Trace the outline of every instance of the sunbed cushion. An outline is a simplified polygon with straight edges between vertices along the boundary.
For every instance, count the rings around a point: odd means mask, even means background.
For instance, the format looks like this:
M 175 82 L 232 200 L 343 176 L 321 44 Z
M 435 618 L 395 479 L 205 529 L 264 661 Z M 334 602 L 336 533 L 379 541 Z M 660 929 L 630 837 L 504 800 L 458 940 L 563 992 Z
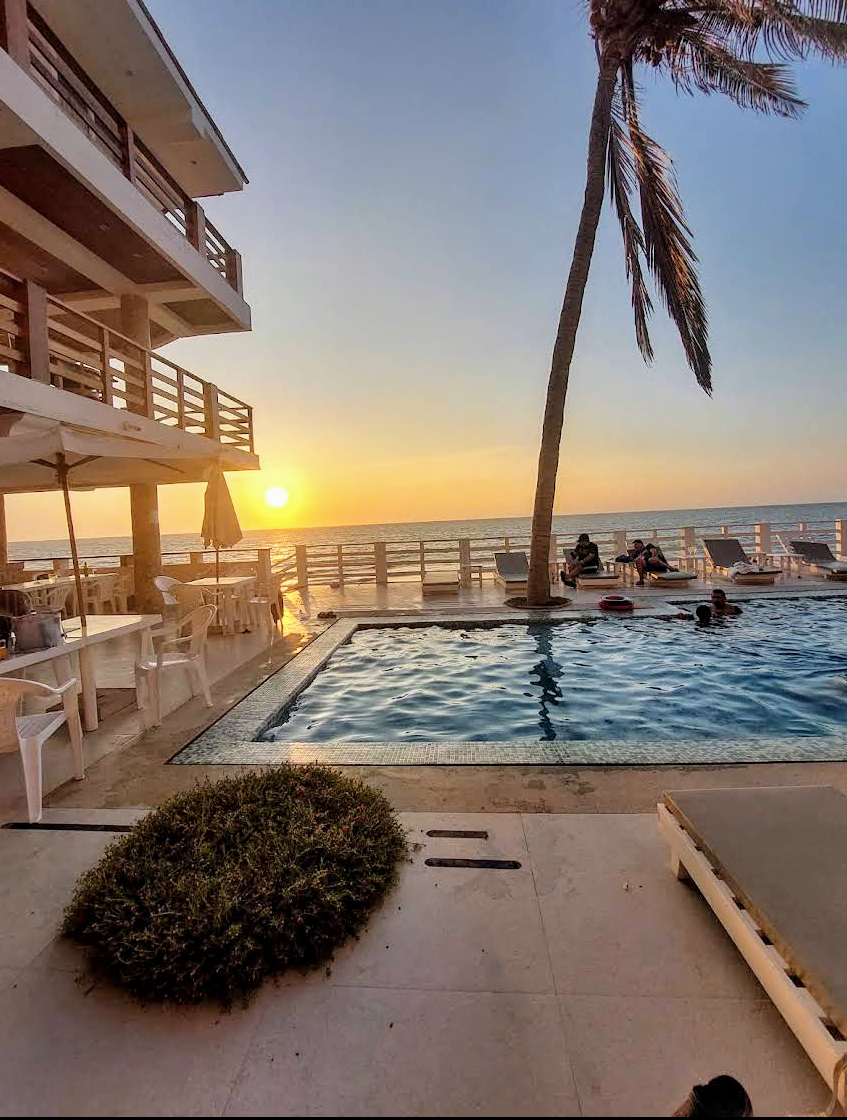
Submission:
M 496 552 L 494 556 L 496 567 L 496 573 L 503 582 L 526 583 L 528 576 L 528 564 L 526 553 L 522 551 L 511 551 L 509 552 Z
M 784 787 L 677 791 L 665 793 L 662 799 L 758 923 L 796 975 L 800 977 L 843 1035 L 847 1035 L 847 864 L 847 797 L 830 786 L 788 786 Z

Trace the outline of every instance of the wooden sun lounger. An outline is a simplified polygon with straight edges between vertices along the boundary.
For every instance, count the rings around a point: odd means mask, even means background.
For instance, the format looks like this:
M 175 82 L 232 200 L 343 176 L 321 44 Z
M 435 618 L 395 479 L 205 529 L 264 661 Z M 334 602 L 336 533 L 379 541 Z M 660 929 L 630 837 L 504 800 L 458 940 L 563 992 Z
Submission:
M 659 829 L 670 844 L 672 872 L 680 879 L 692 879 L 829 1086 L 833 1087 L 836 1066 L 847 1063 L 847 832 L 847 798 L 830 786 L 695 790 L 666 792 L 658 806 Z M 846 1075 L 841 1073 L 836 1091 L 842 1106 L 847 1102 Z
M 758 570 L 730 575 L 729 571 L 735 563 L 752 563 L 737 538 L 723 536 L 716 538 L 703 538 L 703 546 L 718 576 L 735 584 L 773 584 L 778 576 L 783 574 L 780 568 L 757 565 Z
M 423 596 L 442 594 L 458 594 L 460 585 L 460 576 L 458 571 L 445 570 L 447 571 L 433 571 L 425 573 L 422 582 L 422 592 Z
M 615 570 L 609 571 L 601 569 L 599 572 L 595 573 L 580 574 L 576 576 L 576 582 L 578 590 L 587 590 L 608 588 L 620 586 L 622 579 L 621 574 Z
M 676 587 L 685 590 L 691 582 L 697 578 L 696 572 L 684 570 L 677 571 L 657 572 L 646 572 L 647 582 L 655 586 L 666 588 L 671 588 Z
M 494 552 L 495 567 L 494 578 L 495 582 L 501 585 L 512 595 L 526 594 L 528 575 L 528 563 L 526 553 L 522 551 Z
M 787 552 L 790 557 L 824 575 L 826 579 L 837 580 L 847 580 L 847 562 L 837 560 L 826 542 L 817 542 L 793 538 L 788 540 Z

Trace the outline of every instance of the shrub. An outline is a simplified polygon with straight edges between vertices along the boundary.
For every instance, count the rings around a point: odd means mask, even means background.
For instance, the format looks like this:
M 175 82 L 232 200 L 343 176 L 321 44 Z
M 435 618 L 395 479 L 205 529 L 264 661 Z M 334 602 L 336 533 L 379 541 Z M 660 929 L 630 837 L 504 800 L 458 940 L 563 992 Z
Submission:
M 320 765 L 276 768 L 205 784 L 171 798 L 108 848 L 99 864 L 81 877 L 64 917 L 63 934 L 90 949 L 93 968 L 140 998 L 190 1004 L 215 997 L 228 1006 L 237 995 L 246 998 L 266 978 L 290 968 L 308 969 L 327 959 L 339 945 L 362 928 L 371 910 L 393 883 L 406 847 L 404 834 L 386 798 L 376 790 Z

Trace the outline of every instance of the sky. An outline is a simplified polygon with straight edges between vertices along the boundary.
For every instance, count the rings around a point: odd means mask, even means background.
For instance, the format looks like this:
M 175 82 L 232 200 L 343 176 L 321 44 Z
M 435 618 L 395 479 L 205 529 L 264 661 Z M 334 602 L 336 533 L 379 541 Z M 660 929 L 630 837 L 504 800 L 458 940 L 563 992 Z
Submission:
M 244 529 L 519 515 L 531 513 L 541 420 L 550 359 L 584 186 L 585 148 L 597 65 L 580 0 L 147 0 L 148 5 L 251 180 L 244 193 L 206 200 L 206 212 L 243 257 L 245 295 L 254 313 L 252 334 L 181 340 L 166 349 L 174 359 L 253 404 L 261 473 L 228 476 Z M 723 98 L 681 97 L 649 73 L 643 73 L 644 125 L 671 153 L 695 242 L 710 316 L 715 392 L 711 401 L 697 387 L 658 300 L 652 330 L 656 359 L 648 369 L 636 349 L 619 230 L 607 206 L 602 219 L 572 367 L 556 503 L 557 513 L 831 500 L 845 498 L 844 379 L 847 225 L 842 219 L 847 140 L 842 122 L 847 72 L 808 62 L 797 67 L 798 84 L 810 107 L 801 122 L 754 116 Z M 78 495 L 74 500 L 81 536 L 128 532 L 129 514 L 125 491 Z M 160 489 L 161 526 L 165 532 L 191 531 L 202 519 L 202 487 L 172 486 Z M 54 496 L 7 500 L 11 538 L 49 537 L 43 522 L 61 514 Z M 290 491 L 289 505 L 274 512 L 262 499 L 270 485 Z

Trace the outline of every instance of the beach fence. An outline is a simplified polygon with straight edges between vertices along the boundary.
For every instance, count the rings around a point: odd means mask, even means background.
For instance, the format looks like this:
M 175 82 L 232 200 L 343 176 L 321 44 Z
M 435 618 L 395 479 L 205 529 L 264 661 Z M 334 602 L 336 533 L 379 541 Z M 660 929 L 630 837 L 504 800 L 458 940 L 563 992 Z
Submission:
M 523 551 L 529 554 L 530 535 L 384 541 L 301 544 L 281 548 L 237 548 L 220 554 L 221 575 L 256 575 L 258 586 L 290 592 L 307 590 L 311 586 L 383 585 L 421 581 L 428 572 L 458 571 L 465 587 L 493 578 L 496 552 Z M 749 557 L 771 562 L 790 570 L 793 562 L 779 541 L 802 535 L 828 544 L 836 556 L 847 559 L 847 519 L 832 521 L 753 523 L 734 522 L 675 528 L 631 528 L 591 534 L 604 561 L 612 561 L 636 538 L 657 543 L 671 563 L 707 575 L 710 566 L 701 546 L 703 537 L 723 536 L 738 538 Z M 185 581 L 215 574 L 214 550 L 163 553 L 165 573 Z M 126 574 L 131 589 L 133 559 L 132 555 L 84 557 L 92 572 Z M 561 566 L 565 553 L 575 546 L 576 538 L 551 538 L 550 563 Z M 28 571 L 50 570 L 68 564 L 67 558 L 24 557 Z
M 495 570 L 494 553 L 504 551 L 523 551 L 529 554 L 529 535 L 467 538 L 309 544 L 295 545 L 273 556 L 272 571 L 280 577 L 283 590 L 306 590 L 309 586 L 382 585 L 399 582 L 421 581 L 427 573 L 459 570 L 464 585 L 492 578 Z M 671 562 L 705 572 L 708 565 L 702 546 L 702 538 L 722 535 L 737 538 L 750 557 L 779 563 L 788 568 L 791 562 L 778 537 L 786 539 L 792 534 L 809 535 L 830 545 L 835 555 L 847 557 L 847 519 L 832 522 L 731 523 L 681 527 L 677 529 L 642 528 L 613 530 L 603 534 L 591 534 L 604 561 L 610 561 L 637 538 L 657 543 Z M 550 561 L 560 566 L 566 552 L 574 547 L 577 540 L 552 537 Z

